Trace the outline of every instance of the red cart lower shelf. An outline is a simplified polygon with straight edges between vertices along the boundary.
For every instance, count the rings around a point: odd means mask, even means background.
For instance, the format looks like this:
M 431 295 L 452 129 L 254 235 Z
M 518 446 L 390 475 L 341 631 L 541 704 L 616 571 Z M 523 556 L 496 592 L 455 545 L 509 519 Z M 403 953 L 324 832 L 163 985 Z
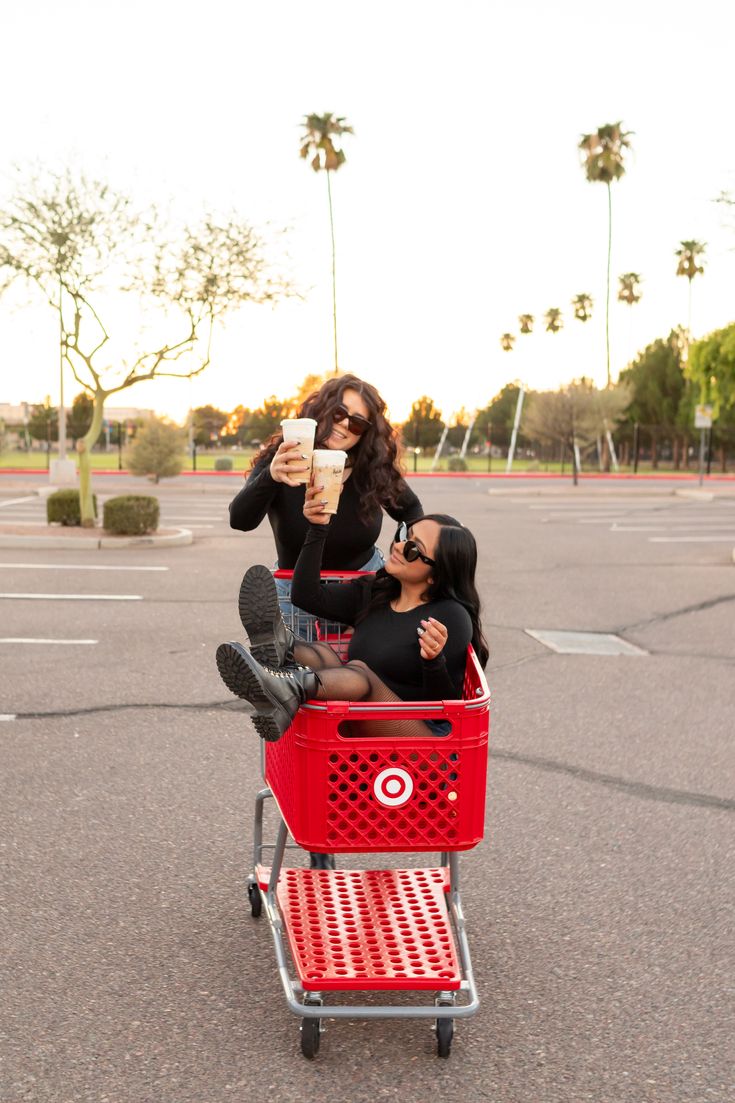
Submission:
M 455 990 L 460 987 L 462 976 L 446 903 L 447 874 L 444 868 L 332 871 L 284 868 L 281 873 L 276 894 L 292 956 L 302 987 L 307 991 L 348 990 Z

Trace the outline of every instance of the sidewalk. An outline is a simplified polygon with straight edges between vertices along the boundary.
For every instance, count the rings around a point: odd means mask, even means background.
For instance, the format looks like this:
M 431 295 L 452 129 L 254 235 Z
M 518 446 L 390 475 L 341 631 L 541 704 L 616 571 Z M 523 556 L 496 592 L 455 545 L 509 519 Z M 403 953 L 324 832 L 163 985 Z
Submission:
M 41 547 L 51 549 L 78 549 L 95 550 L 125 547 L 156 546 L 174 547 L 193 544 L 193 535 L 191 530 L 181 527 L 170 527 L 158 529 L 155 533 L 137 536 L 121 536 L 109 534 L 98 524 L 90 528 L 57 524 L 26 524 L 16 521 L 4 522 L 0 509 L 0 548 L 24 548 Z M 45 498 L 57 488 L 47 485 L 9 484 L 0 479 L 0 488 L 28 497 Z
M 173 547 L 193 544 L 193 533 L 185 528 L 173 528 L 161 529 L 152 534 L 137 536 L 119 536 L 107 534 L 101 527 L 84 529 L 79 526 L 3 524 L 0 520 L 0 548 L 24 548 L 41 547 L 51 549 L 77 549 L 94 550 L 127 547 L 145 547 L 158 546 Z

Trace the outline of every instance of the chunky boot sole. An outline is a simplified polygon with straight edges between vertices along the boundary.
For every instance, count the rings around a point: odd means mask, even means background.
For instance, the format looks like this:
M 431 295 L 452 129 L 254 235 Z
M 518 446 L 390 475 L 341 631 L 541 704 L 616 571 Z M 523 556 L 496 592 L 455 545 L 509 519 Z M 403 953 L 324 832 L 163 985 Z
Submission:
M 285 655 L 279 654 L 279 649 L 276 643 L 276 627 L 282 619 L 274 579 L 269 569 L 262 565 L 254 565 L 245 573 L 239 590 L 238 609 L 241 622 L 248 636 L 251 652 L 259 664 L 273 668 L 281 667 L 284 663 Z
M 216 654 L 216 661 L 220 676 L 232 693 L 252 704 L 256 711 L 256 715 L 252 717 L 253 725 L 260 736 L 267 741 L 277 741 L 288 727 L 293 717 L 284 707 L 281 703 L 272 698 L 265 687 L 260 672 L 250 665 L 253 657 L 242 646 L 230 643 L 219 645 Z

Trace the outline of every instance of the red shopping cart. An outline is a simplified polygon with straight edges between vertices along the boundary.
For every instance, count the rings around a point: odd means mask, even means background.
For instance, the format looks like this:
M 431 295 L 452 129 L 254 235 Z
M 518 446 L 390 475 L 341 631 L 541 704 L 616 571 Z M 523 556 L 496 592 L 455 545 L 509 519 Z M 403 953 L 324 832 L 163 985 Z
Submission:
M 253 917 L 266 912 L 273 937 L 279 974 L 290 1010 L 301 1017 L 301 1052 L 309 1058 L 317 1055 L 325 1018 L 434 1018 L 438 1057 L 449 1057 L 455 1020 L 475 1014 L 480 1003 L 474 980 L 459 887 L 459 852 L 476 846 L 483 838 L 490 693 L 473 649 L 469 647 L 462 700 L 381 704 L 337 701 L 308 701 L 279 741 L 262 745 L 265 787 L 255 796 L 254 869 L 247 888 Z M 420 868 L 313 870 L 283 866 L 289 832 L 296 845 L 310 851 L 339 853 L 439 852 L 439 864 Z M 411 737 L 370 736 L 370 722 L 409 719 L 448 721 L 448 734 Z M 324 1001 L 328 995 L 345 992 L 434 992 L 433 1004 L 374 1003 L 358 1006 Z M 280 817 L 275 844 L 263 843 L 264 802 L 273 797 Z M 343 656 L 349 643 L 340 625 L 320 626 L 319 633 Z M 324 573 L 323 581 L 344 580 L 345 574 Z M 270 867 L 263 858 L 266 849 L 274 849 Z

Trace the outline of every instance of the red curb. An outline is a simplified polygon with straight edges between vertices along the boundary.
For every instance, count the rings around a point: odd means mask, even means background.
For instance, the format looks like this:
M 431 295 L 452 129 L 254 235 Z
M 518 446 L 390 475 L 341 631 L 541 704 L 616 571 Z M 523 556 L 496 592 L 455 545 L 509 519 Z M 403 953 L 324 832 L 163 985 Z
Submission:
M 492 479 L 562 479 L 572 482 L 572 474 L 553 472 L 447 472 L 417 472 L 409 471 L 405 473 L 407 478 Z M 599 480 L 630 480 L 634 481 L 663 479 L 687 481 L 699 480 L 698 473 L 685 472 L 607 473 L 590 473 L 580 473 L 578 481 Z M 207 470 L 197 471 L 186 470 L 181 472 L 181 476 L 196 477 L 244 477 L 248 472 L 244 470 L 222 471 Z M 0 474 L 32 474 L 45 475 L 49 473 L 44 468 L 0 468 Z M 91 475 L 117 476 L 129 475 L 128 470 L 106 469 L 93 469 Z M 704 475 L 704 481 L 735 481 L 735 473 Z

